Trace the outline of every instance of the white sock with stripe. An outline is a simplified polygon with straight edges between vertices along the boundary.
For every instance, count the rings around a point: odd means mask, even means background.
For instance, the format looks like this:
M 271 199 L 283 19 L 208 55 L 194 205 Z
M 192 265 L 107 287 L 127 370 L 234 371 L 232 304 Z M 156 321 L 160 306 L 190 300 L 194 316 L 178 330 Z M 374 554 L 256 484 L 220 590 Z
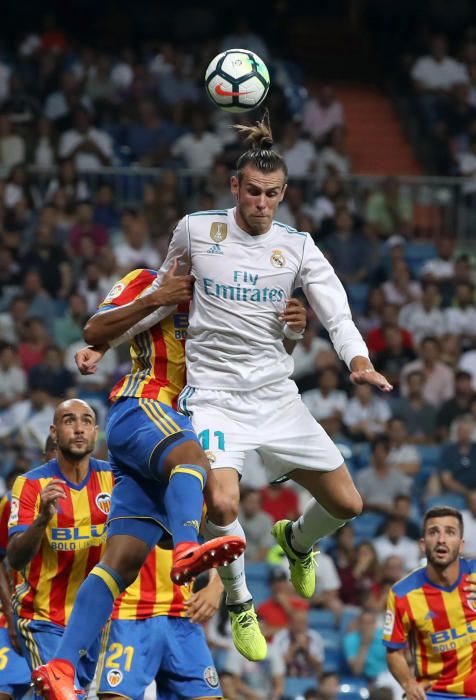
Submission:
M 227 604 L 239 604 L 250 600 L 252 596 L 246 584 L 244 555 L 243 554 L 226 566 L 218 567 L 218 572 L 225 588 Z M 237 519 L 228 525 L 220 526 L 213 523 L 207 518 L 205 524 L 205 532 L 207 540 L 224 536 L 236 536 L 246 539 L 245 534 L 241 525 Z

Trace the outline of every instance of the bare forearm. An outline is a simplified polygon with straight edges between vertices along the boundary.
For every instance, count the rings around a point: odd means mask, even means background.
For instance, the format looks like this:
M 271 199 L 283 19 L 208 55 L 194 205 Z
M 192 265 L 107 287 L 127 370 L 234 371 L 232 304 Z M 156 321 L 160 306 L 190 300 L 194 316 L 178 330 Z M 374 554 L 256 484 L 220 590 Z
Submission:
M 87 343 L 95 346 L 104 344 L 120 336 L 124 333 L 131 327 L 148 316 L 161 306 L 161 299 L 159 293 L 157 292 L 152 295 L 146 295 L 135 300 L 129 304 L 105 311 L 96 314 L 89 319 L 84 329 L 84 338 Z
M 359 649 L 357 656 L 352 659 L 349 659 L 349 666 L 351 667 L 353 674 L 357 676 L 361 675 L 367 659 L 368 651 L 368 646 L 364 645 Z
M 0 564 L 0 599 L 3 611 L 7 619 L 11 619 L 12 615 L 11 596 L 11 590 L 10 586 L 3 561 Z
M 21 571 L 33 558 L 39 551 L 45 532 L 47 523 L 39 516 L 30 527 L 26 530 L 13 536 L 8 544 L 7 553 L 8 560 L 12 568 Z
M 373 365 L 368 357 L 361 356 L 357 356 L 352 359 L 350 364 L 351 370 L 355 372 L 361 371 L 367 369 L 373 369 Z
M 394 651 L 387 651 L 387 663 L 390 671 L 393 676 L 403 688 L 408 681 L 414 680 L 414 676 L 410 669 L 405 657 L 401 650 Z

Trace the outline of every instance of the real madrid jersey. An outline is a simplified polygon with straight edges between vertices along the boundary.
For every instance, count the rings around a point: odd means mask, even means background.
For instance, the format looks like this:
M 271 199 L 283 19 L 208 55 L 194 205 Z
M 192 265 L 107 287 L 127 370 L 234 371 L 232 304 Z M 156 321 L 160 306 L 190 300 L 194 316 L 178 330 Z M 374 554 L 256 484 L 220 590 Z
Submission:
M 293 362 L 283 346 L 283 326 L 278 317 L 296 288 L 301 287 L 314 311 L 327 330 L 339 356 L 348 366 L 356 355 L 368 357 L 366 345 L 352 320 L 346 294 L 332 267 L 314 243 L 310 235 L 275 221 L 268 232 L 254 237 L 241 229 L 235 220 L 235 209 L 197 212 L 186 216 L 177 224 L 162 271 L 167 271 L 176 257 L 189 260 L 195 281 L 194 294 L 190 310 L 186 346 L 187 382 L 191 387 L 237 391 L 247 391 L 287 379 L 293 371 Z M 160 309 L 134 326 L 123 338 L 134 335 L 155 323 L 167 311 Z M 160 285 L 160 274 L 152 287 Z
M 92 568 L 99 562 L 106 540 L 106 522 L 110 508 L 110 501 L 113 484 L 113 477 L 110 465 L 106 462 L 91 458 L 87 476 L 81 484 L 74 484 L 66 480 L 55 459 L 16 478 L 12 491 L 10 516 L 8 525 L 9 536 L 24 531 L 33 524 L 39 513 L 41 491 L 54 477 L 63 480 L 66 498 L 58 500 L 57 511 L 48 524 L 39 550 L 22 572 L 24 579 L 17 582 L 13 599 L 14 612 L 21 618 L 49 621 L 62 626 L 67 624 L 78 589 Z

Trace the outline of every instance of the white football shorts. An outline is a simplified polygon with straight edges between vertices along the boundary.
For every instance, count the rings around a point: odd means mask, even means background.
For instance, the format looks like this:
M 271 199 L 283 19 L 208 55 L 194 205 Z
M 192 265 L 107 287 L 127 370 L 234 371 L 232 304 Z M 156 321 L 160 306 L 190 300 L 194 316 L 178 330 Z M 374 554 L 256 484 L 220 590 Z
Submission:
M 241 476 L 246 452 L 256 449 L 264 463 L 269 481 L 277 479 L 297 468 L 320 471 L 333 471 L 345 462 L 342 454 L 322 427 L 312 416 L 302 401 L 295 384 L 291 379 L 284 383 L 274 384 L 249 392 L 236 392 L 202 389 L 186 386 L 179 397 L 179 410 L 188 415 L 213 468 L 234 468 Z

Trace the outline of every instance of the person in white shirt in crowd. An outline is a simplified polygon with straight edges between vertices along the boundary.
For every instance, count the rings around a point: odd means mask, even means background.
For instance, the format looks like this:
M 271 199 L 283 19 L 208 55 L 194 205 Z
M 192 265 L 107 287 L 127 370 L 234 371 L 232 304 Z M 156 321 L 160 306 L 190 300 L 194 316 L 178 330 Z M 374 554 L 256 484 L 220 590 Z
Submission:
M 302 177 L 314 171 L 317 163 L 317 153 L 314 144 L 308 139 L 301 137 L 298 125 L 294 122 L 289 122 L 284 127 L 281 141 L 277 148 L 286 160 L 288 167 L 289 178 Z
M 476 137 L 472 136 L 469 140 L 467 149 L 457 153 L 456 155 L 456 159 L 460 176 L 465 178 L 462 186 L 464 194 L 471 196 L 476 193 Z M 471 203 L 471 200 L 469 196 L 468 198 Z
M 448 236 L 441 236 L 437 242 L 437 257 L 432 258 L 424 263 L 420 270 L 420 277 L 424 280 L 430 279 L 438 282 L 442 282 L 451 279 L 454 274 L 454 262 L 453 257 L 455 244 L 454 239 Z
M 161 263 L 161 258 L 156 247 L 151 244 L 146 220 L 142 214 L 133 209 L 126 209 L 123 214 L 122 219 L 124 240 L 118 245 L 114 249 L 115 256 L 119 273 L 122 276 L 134 269 L 143 267 L 146 268 L 155 269 L 159 267 Z
M 329 140 L 334 129 L 344 125 L 344 116 L 342 104 L 335 97 L 332 87 L 328 85 L 319 85 L 316 83 L 311 83 L 308 87 L 309 96 L 303 107 L 302 118 L 302 128 L 304 132 L 308 133 L 318 147 L 323 145 Z
M 420 468 L 421 462 L 419 454 L 414 445 L 408 443 L 408 435 L 405 423 L 403 420 L 397 417 L 392 417 L 388 422 L 387 427 L 387 431 L 390 442 L 390 451 L 388 459 L 389 464 L 394 468 L 400 470 L 403 474 L 411 477 L 416 475 Z
M 407 377 L 416 370 L 422 371 L 425 378 L 425 383 L 423 393 L 424 399 L 430 404 L 437 407 L 454 395 L 454 373 L 447 365 L 440 361 L 440 344 L 437 338 L 431 336 L 427 336 L 421 341 L 419 349 L 419 358 L 407 364 L 402 371 L 400 384 L 402 396 L 408 396 Z
M 59 89 L 49 94 L 46 99 L 43 112 L 45 117 L 51 121 L 55 121 L 64 117 L 68 114 L 69 110 L 70 97 L 79 92 L 79 81 L 77 75 L 71 70 L 64 70 L 61 75 Z M 90 109 L 92 103 L 86 95 L 80 96 L 80 103 L 85 109 Z
M 469 283 L 461 282 L 456 285 L 454 305 L 444 310 L 446 330 L 447 333 L 459 336 L 463 348 L 472 348 L 476 339 L 476 307 L 474 303 L 474 287 Z
M 449 94 L 456 85 L 468 83 L 469 79 L 466 67 L 461 63 L 455 59 L 447 55 L 447 39 L 442 35 L 434 35 L 431 40 L 430 50 L 430 54 L 418 58 L 412 68 L 411 75 L 415 82 L 417 90 L 439 94 L 437 93 Z
M 395 305 L 399 307 L 419 300 L 421 296 L 421 287 L 419 282 L 411 279 L 410 271 L 407 263 L 403 260 L 398 260 L 393 263 L 391 273 L 391 278 L 383 283 L 382 288 L 387 302 Z
M 13 345 L 6 343 L 0 341 L 0 412 L 4 411 L 14 404 L 22 399 L 27 389 L 27 380 L 25 371 L 19 366 L 16 357 L 16 349 Z
M 364 508 L 386 513 L 392 513 L 395 496 L 401 494 L 410 494 L 411 480 L 396 469 L 391 467 L 388 460 L 391 446 L 387 435 L 380 435 L 373 440 L 371 462 L 369 466 L 359 471 L 356 478 L 356 482 L 364 503 Z
M 0 113 L 0 165 L 4 168 L 9 169 L 25 160 L 26 154 L 26 147 L 24 139 L 20 135 L 15 134 L 9 115 Z
M 294 368 L 292 377 L 296 382 L 308 375 L 315 373 L 319 353 L 331 351 L 332 347 L 330 343 L 326 340 L 317 335 L 318 331 L 318 324 L 315 319 L 311 319 L 305 329 L 303 338 L 298 341 L 292 355 L 294 362 Z
M 28 398 L 12 405 L 0 415 L 0 442 L 6 438 L 14 438 L 23 446 L 23 450 L 27 457 L 33 460 L 40 458 L 43 449 L 44 437 L 48 432 L 53 420 L 54 409 L 51 403 L 51 397 L 44 391 L 40 389 L 30 390 Z
M 445 320 L 443 311 L 439 308 L 440 304 L 439 288 L 436 282 L 430 280 L 423 283 L 421 299 L 405 304 L 401 309 L 399 315 L 399 325 L 410 332 L 415 342 L 419 344 L 425 336 L 432 335 L 440 338 L 446 331 Z
M 171 150 L 172 155 L 183 160 L 185 167 L 197 171 L 208 171 L 212 166 L 215 159 L 223 150 L 223 144 L 220 137 L 208 130 L 207 119 L 204 114 L 199 111 L 194 111 L 191 117 L 190 124 L 191 130 L 179 137 L 172 145 Z
M 384 529 L 384 533 L 374 540 L 374 544 L 380 564 L 382 563 L 390 556 L 395 555 L 401 558 L 404 564 L 405 570 L 407 572 L 417 567 L 420 559 L 419 544 L 405 535 L 406 525 L 404 518 L 396 515 L 390 515 L 387 519 Z
M 346 130 L 345 126 L 338 126 L 333 129 L 331 136 L 329 145 L 323 148 L 319 154 L 317 164 L 318 181 L 321 182 L 330 174 L 334 174 L 340 176 L 345 176 L 349 174 L 351 170 L 351 159 L 347 149 Z
M 74 116 L 74 128 L 66 131 L 61 135 L 58 148 L 60 158 L 72 158 L 78 171 L 91 170 L 97 170 L 110 164 L 113 153 L 112 141 L 109 135 L 104 131 L 92 126 L 90 112 L 84 108 L 78 108 Z
M 337 417 L 340 421 L 346 408 L 348 400 L 346 393 L 338 389 L 339 383 L 339 371 L 332 367 L 328 367 L 323 369 L 318 377 L 317 384 L 317 388 L 303 392 L 302 397 L 303 401 L 308 408 L 311 414 L 317 421 L 324 425 L 326 420 L 331 417 Z
M 474 350 L 469 350 L 462 355 L 458 365 L 458 369 L 468 372 L 471 376 L 472 380 L 472 387 L 475 392 L 476 390 L 476 349 L 472 349 Z
M 308 615 L 307 611 L 303 609 L 294 610 L 288 629 L 284 629 L 276 633 L 269 651 L 273 686 L 273 700 L 277 700 L 283 696 L 285 676 L 302 677 L 317 676 L 322 667 L 324 659 L 324 642 L 322 636 L 316 631 L 309 628 Z
M 56 145 L 53 139 L 52 123 L 45 117 L 39 117 L 37 124 L 37 138 L 33 153 L 33 158 L 35 166 L 42 168 L 53 168 L 56 162 Z
M 373 392 L 372 387 L 365 385 L 359 385 L 354 388 L 353 396 L 349 401 L 343 413 L 343 422 L 347 430 L 354 440 L 361 441 L 365 441 L 372 440 L 375 436 L 384 431 L 386 423 L 391 416 L 391 412 L 388 403 Z
M 304 195 L 302 187 L 298 184 L 288 184 L 286 195 L 286 200 L 279 205 L 278 214 L 280 222 L 297 229 L 298 220 L 305 208 Z
M 470 490 L 467 494 L 467 509 L 462 510 L 462 514 L 464 531 L 464 556 L 472 559 L 476 559 L 476 490 Z
M 341 581 L 336 567 L 334 562 L 330 556 L 324 552 L 319 553 L 319 565 L 316 569 L 316 591 L 310 602 L 312 607 L 320 607 L 332 611 L 336 617 L 336 621 L 339 620 L 343 610 L 343 604 L 340 598 L 339 594 L 341 586 Z

